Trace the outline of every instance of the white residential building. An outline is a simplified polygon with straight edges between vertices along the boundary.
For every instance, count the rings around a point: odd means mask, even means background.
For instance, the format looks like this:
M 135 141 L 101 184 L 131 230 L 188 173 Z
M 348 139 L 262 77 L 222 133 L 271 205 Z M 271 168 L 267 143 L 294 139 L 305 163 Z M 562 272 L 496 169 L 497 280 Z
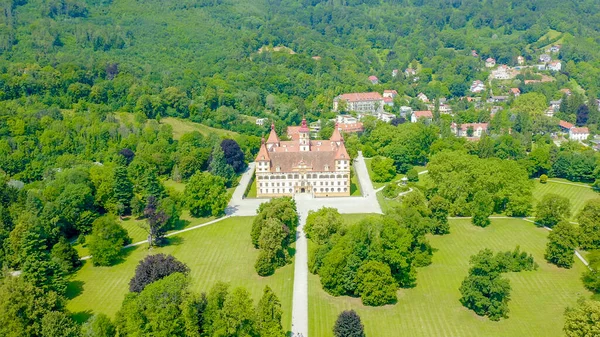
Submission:
M 368 92 L 366 93 L 353 93 L 343 94 L 334 98 L 333 107 L 333 111 L 339 111 L 340 102 L 344 101 L 346 104 L 346 111 L 354 111 L 360 113 L 370 114 L 375 115 L 378 113 L 383 112 L 383 107 L 385 103 L 382 95 L 377 92 Z

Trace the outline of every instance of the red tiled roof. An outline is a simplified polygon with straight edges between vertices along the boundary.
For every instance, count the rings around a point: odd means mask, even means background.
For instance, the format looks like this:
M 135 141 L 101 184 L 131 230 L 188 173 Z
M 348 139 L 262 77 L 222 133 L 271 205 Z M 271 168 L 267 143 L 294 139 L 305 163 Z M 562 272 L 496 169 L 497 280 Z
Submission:
M 377 77 L 372 75 L 373 76 L 369 76 L 368 79 L 372 81 L 374 80 L 378 80 L 378 78 Z
M 276 133 L 275 129 L 275 125 L 273 123 L 271 126 L 271 130 L 269 136 L 267 140 L 267 143 L 277 143 L 279 142 L 279 138 Z
M 570 133 L 577 134 L 589 134 L 589 129 L 586 127 L 574 127 L 570 129 Z
M 424 118 L 422 117 L 429 118 L 433 118 L 433 115 L 431 111 L 427 110 L 423 111 L 414 111 L 413 114 L 417 118 Z
M 384 97 L 383 99 L 385 103 L 393 102 L 393 98 L 389 97 Z
M 350 158 L 343 142 L 342 142 L 338 148 L 337 153 L 336 151 L 335 159 L 338 160 L 348 159 Z
M 342 135 L 341 134 L 338 128 L 338 125 L 337 122 L 334 128 L 333 132 L 330 138 L 330 141 L 334 142 L 343 141 Z
M 472 126 L 473 130 L 477 130 L 481 128 L 483 130 L 487 130 L 488 126 L 488 123 L 465 123 L 460 125 L 461 130 L 465 131 L 469 129 L 470 126 L 471 128 Z M 453 122 L 453 126 L 455 127 L 458 125 L 454 123 Z
M 490 57 L 491 58 L 486 59 L 486 62 L 495 62 L 495 59 L 494 59 Z
M 364 130 L 363 125 L 360 121 L 356 123 L 340 123 L 338 124 L 338 128 L 343 132 L 349 133 L 354 132 L 361 132 Z
M 270 158 L 269 153 L 266 147 L 266 145 L 263 137 L 262 142 L 259 151 L 255 160 L 256 162 L 261 161 L 270 161 Z
M 561 120 L 559 122 L 559 126 L 566 129 L 571 129 L 575 126 L 574 125 L 568 122 Z
M 364 101 L 383 100 L 383 96 L 379 93 L 377 92 L 366 92 L 364 93 L 349 93 L 338 96 L 338 98 L 343 99 L 349 102 Z
M 395 94 L 397 95 L 397 91 L 395 90 L 384 90 L 384 93 L 388 93 Z
M 510 89 L 513 94 L 520 94 L 520 89 L 518 88 L 512 88 Z

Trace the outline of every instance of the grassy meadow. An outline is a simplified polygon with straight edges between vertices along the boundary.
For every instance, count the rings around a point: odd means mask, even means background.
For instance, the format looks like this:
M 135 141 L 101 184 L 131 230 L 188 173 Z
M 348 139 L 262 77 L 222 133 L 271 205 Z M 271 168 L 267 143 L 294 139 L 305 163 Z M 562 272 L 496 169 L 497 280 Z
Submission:
M 547 337 L 562 336 L 563 314 L 565 308 L 575 304 L 578 297 L 591 295 L 583 287 L 579 277 L 585 267 L 577 260 L 573 269 L 561 269 L 546 263 L 543 257 L 548 232 L 520 219 L 493 220 L 489 228 L 481 228 L 471 225 L 469 219 L 451 220 L 451 234 L 444 236 L 430 236 L 430 241 L 435 250 L 432 265 L 419 269 L 416 288 L 398 290 L 398 304 L 381 307 L 367 307 L 362 305 L 360 299 L 348 297 L 333 297 L 323 291 L 318 276 L 309 274 L 309 331 L 310 336 L 331 337 L 333 326 L 339 312 L 348 309 L 355 309 L 361 316 L 367 336 L 386 337 L 428 337 L 432 336 L 493 337 L 534 336 Z M 509 318 L 496 322 L 480 317 L 460 304 L 459 287 L 469 268 L 469 258 L 485 247 L 497 251 L 513 250 L 518 244 L 524 252 L 532 253 L 540 268 L 536 271 L 506 274 L 512 288 Z
M 576 219 L 577 214 L 584 206 L 588 200 L 600 197 L 600 194 L 599 194 L 591 189 L 590 185 L 579 183 L 575 183 L 562 179 L 555 179 L 551 179 L 545 184 L 540 183 L 539 180 L 535 180 L 533 194 L 534 200 L 533 202 L 534 206 L 542 199 L 545 194 L 554 193 L 565 197 L 570 200 L 571 206 L 572 220 Z
M 277 270 L 274 275 L 266 278 L 258 276 L 253 268 L 259 251 L 254 249 L 250 240 L 250 232 L 252 217 L 232 217 L 199 229 L 179 234 L 169 238 L 169 244 L 164 247 L 148 250 L 146 244 L 125 250 L 123 261 L 111 267 L 94 267 L 88 259 L 84 265 L 70 280 L 68 290 L 68 302 L 67 307 L 78 321 L 83 321 L 92 314 L 101 312 L 113 317 L 120 307 L 123 299 L 128 291 L 128 283 L 133 276 L 138 262 L 149 254 L 162 253 L 171 254 L 190 267 L 191 289 L 196 292 L 206 292 L 218 281 L 230 282 L 233 287 L 243 286 L 249 290 L 256 304 L 265 286 L 269 285 L 281 300 L 284 313 L 283 322 L 285 328 L 289 329 L 291 325 L 291 308 L 294 268 L 291 264 Z

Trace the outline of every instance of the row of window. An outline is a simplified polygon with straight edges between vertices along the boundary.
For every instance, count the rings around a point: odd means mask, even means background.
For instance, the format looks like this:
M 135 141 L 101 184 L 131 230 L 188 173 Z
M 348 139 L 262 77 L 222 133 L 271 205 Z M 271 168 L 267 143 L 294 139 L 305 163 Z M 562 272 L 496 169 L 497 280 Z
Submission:
M 325 174 L 308 174 L 304 175 L 294 174 L 287 174 L 287 179 L 331 179 L 336 178 L 340 179 L 342 178 L 347 179 L 349 174 L 343 174 L 345 175 L 339 174 L 335 175 L 333 174 L 329 175 Z M 286 179 L 286 175 L 277 175 L 261 176 L 259 175 L 255 178 L 258 180 L 271 180 Z
M 336 186 L 334 185 L 341 186 L 345 186 L 347 185 L 347 181 L 337 181 L 337 185 L 336 182 L 321 181 L 319 182 L 301 182 L 301 185 L 295 184 L 294 185 L 297 186 Z M 261 183 L 257 183 L 259 187 L 278 187 L 280 186 L 285 188 L 286 184 L 285 182 L 279 183 L 280 182 L 274 183 L 275 182 L 267 183 Z M 288 182 L 287 185 L 288 186 L 293 186 L 292 182 Z
M 341 188 L 336 188 L 316 188 L 315 187 L 314 192 L 318 193 L 337 192 L 346 192 L 348 191 L 347 187 Z M 260 188 L 260 193 L 265 194 L 275 194 L 286 193 L 286 189 L 284 188 L 270 189 L 264 189 Z M 287 188 L 287 193 L 293 193 L 293 189 L 289 188 L 288 190 Z

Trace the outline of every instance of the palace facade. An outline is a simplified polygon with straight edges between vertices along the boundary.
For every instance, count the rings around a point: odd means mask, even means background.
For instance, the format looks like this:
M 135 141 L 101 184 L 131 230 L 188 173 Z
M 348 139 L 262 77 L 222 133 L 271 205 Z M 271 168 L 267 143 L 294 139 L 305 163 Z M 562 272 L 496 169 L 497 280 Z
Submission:
M 255 160 L 256 166 L 255 174 L 257 193 L 257 197 L 269 197 L 292 196 L 297 193 L 307 193 L 317 197 L 350 196 L 350 172 L 351 161 L 344 144 L 344 140 L 337 125 L 336 126 L 330 140 L 310 140 L 310 131 L 304 118 L 300 127 L 288 127 L 289 141 L 280 141 L 273 124 L 267 142 L 263 139 L 259 152 Z

